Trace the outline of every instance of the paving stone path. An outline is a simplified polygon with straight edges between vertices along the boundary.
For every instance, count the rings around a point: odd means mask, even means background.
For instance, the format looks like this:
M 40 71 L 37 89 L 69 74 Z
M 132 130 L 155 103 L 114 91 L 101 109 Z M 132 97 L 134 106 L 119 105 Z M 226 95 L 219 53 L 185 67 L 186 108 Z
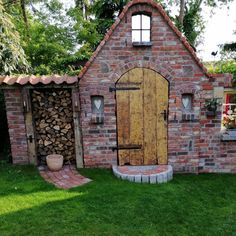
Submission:
M 63 189 L 68 189 L 79 186 L 83 185 L 90 182 L 91 180 L 79 174 L 75 166 L 71 165 L 65 165 L 62 170 L 54 172 L 49 170 L 46 166 L 42 166 L 38 167 L 40 174 L 44 179 L 46 181 L 53 184 L 57 187 Z

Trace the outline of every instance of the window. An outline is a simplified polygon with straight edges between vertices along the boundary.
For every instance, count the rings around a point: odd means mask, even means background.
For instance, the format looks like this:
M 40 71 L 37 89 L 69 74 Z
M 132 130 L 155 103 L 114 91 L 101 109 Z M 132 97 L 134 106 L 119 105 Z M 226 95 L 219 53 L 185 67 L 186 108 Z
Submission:
M 223 119 L 222 124 L 224 128 L 229 129 L 236 129 L 236 93 L 231 91 L 229 92 L 225 92 L 224 96 L 223 111 Z
M 103 96 L 93 96 L 91 97 L 92 113 L 95 114 L 103 114 L 104 112 L 104 100 Z
M 190 112 L 191 110 L 192 112 L 193 97 L 193 95 L 191 94 L 182 94 L 182 103 L 184 111 Z
M 151 17 L 147 15 L 143 14 L 137 14 L 132 16 L 132 42 L 135 43 L 150 43 L 151 37 Z
M 104 122 L 104 97 L 102 96 L 91 96 L 91 103 L 92 113 L 91 122 L 94 124 L 103 124 Z

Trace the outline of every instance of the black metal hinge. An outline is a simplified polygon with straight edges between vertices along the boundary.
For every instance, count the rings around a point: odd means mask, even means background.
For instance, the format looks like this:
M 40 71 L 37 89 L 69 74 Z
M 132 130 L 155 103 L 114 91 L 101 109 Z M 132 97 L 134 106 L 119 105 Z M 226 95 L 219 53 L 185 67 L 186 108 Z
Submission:
M 109 92 L 117 91 L 128 90 L 140 90 L 140 88 L 138 87 L 118 87 L 120 88 L 116 87 L 109 87 Z
M 142 145 L 138 145 L 132 144 L 130 145 L 118 145 L 117 147 L 113 147 L 112 150 L 112 151 L 119 150 L 132 150 L 130 149 L 135 150 L 142 149 Z

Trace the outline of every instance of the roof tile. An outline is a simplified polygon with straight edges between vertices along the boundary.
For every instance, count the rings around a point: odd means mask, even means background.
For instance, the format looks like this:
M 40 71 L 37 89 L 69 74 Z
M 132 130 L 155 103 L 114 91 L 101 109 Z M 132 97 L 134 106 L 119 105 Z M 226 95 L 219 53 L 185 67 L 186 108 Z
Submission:
M 3 82 L 9 85 L 12 85 L 16 82 L 17 78 L 18 77 L 12 76 L 6 76 Z
M 38 77 L 34 75 L 32 75 L 31 77 L 30 75 L 29 82 L 30 84 L 34 85 L 39 83 L 40 81 L 40 77 Z
M 19 75 L 21 76 L 17 77 L 16 82 L 17 83 L 21 85 L 27 84 L 29 79 L 29 76 Z
M 26 75 L 19 75 L 17 76 L 0 76 L 0 85 L 15 85 L 13 84 L 24 85 L 28 84 L 35 85 L 41 83 L 42 83 L 45 85 L 52 83 L 58 84 L 58 85 L 63 83 L 72 84 L 77 82 L 78 80 L 77 76 L 70 76 L 64 75 L 62 76 L 58 75 L 44 76 Z

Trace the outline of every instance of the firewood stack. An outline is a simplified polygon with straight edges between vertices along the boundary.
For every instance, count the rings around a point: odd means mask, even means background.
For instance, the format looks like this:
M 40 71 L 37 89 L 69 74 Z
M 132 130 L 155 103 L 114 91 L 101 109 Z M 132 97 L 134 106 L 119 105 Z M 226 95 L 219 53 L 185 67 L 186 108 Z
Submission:
M 35 124 L 36 138 L 37 154 L 43 164 L 47 155 L 52 154 L 60 154 L 64 156 L 64 161 L 73 161 L 75 158 L 74 142 L 73 119 L 72 103 L 71 99 L 71 95 L 70 91 L 66 90 L 34 90 L 32 93 L 33 117 Z

